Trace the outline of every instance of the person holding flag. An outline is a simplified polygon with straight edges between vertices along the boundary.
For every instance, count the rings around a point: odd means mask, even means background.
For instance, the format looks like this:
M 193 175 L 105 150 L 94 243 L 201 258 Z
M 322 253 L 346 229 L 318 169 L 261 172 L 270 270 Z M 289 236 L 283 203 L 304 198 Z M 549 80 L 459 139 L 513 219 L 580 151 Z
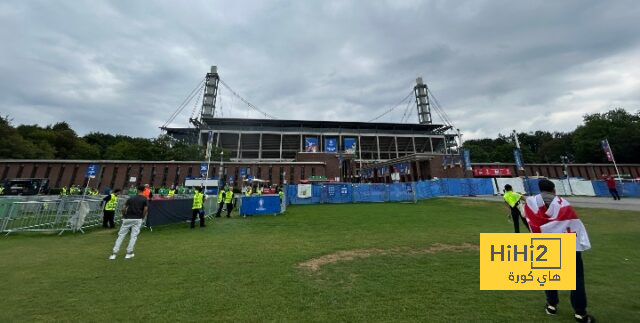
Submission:
M 504 193 L 503 198 L 505 202 L 510 210 L 511 215 L 514 226 L 514 233 L 520 233 L 519 226 L 519 221 L 521 220 L 528 231 L 531 231 L 526 220 L 521 213 L 519 207 L 521 201 L 525 201 L 525 197 L 523 195 L 513 191 L 512 186 L 507 183 L 504 187 Z
M 541 179 L 538 184 L 541 193 L 527 198 L 525 206 L 525 213 L 530 229 L 532 233 L 572 233 L 576 234 L 576 289 L 571 291 L 570 297 L 572 306 L 574 310 L 574 317 L 577 322 L 595 322 L 595 318 L 588 314 L 586 309 L 587 305 L 587 301 L 584 278 L 584 269 L 581 253 L 591 248 L 590 242 L 585 228 L 574 209 L 566 199 L 559 197 L 555 195 L 555 185 L 549 179 Z M 545 290 L 546 298 L 546 313 L 550 315 L 555 315 L 557 311 L 557 305 L 559 301 L 557 290 Z

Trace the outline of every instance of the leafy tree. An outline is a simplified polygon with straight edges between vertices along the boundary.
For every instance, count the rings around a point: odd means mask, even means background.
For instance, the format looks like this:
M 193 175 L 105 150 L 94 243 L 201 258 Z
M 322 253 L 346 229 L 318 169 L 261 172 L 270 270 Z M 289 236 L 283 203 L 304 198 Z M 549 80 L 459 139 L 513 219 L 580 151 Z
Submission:
M 629 163 L 640 162 L 640 112 L 632 114 L 622 109 L 616 109 L 603 113 L 597 113 L 584 116 L 584 125 L 579 126 L 574 132 L 573 138 L 576 160 L 583 162 L 590 162 L 595 163 L 607 161 L 600 144 L 601 140 L 607 138 L 618 163 Z

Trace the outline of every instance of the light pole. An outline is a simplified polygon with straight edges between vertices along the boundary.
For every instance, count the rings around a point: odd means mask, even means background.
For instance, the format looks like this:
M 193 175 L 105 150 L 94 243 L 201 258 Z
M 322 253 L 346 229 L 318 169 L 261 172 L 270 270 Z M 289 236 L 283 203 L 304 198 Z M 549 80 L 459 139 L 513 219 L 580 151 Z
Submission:
M 218 184 L 219 191 L 222 187 L 223 171 L 224 166 L 223 161 L 223 156 L 224 152 L 222 150 L 220 153 L 220 161 L 219 176 L 219 180 Z
M 569 160 L 568 156 L 564 155 L 565 156 L 560 156 L 562 163 L 563 163 L 564 171 L 563 171 L 568 183 L 569 189 L 569 195 L 573 195 L 570 180 L 570 176 L 568 166 Z

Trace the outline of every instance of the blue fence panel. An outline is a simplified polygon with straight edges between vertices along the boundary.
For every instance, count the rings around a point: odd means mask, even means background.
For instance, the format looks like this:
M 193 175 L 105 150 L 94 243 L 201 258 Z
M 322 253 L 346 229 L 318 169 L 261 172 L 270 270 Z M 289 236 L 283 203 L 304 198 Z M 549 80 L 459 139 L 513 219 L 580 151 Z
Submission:
M 529 195 L 533 195 L 540 194 L 540 191 L 538 186 L 539 180 L 540 179 L 526 179 L 528 180 L 524 180 L 524 183 L 525 189 Z
M 418 199 L 424 199 L 433 197 L 433 193 L 431 187 L 431 182 L 429 181 L 421 181 L 416 183 L 416 194 Z
M 353 196 L 354 202 L 384 202 L 388 200 L 387 196 L 388 196 L 387 188 L 387 184 L 354 184 L 353 189 Z
M 620 189 L 620 184 L 616 185 L 618 186 L 618 190 L 620 193 L 621 191 L 623 196 L 628 197 L 640 197 L 640 186 L 638 183 L 628 182 L 623 182 L 622 187 L 622 189 Z
M 445 195 L 443 190 L 442 189 L 442 185 L 441 180 L 433 180 L 429 182 L 431 188 L 432 196 L 436 197 Z
M 413 193 L 415 189 L 413 183 L 394 183 L 389 185 L 389 201 L 397 202 L 398 201 L 414 201 Z
M 489 178 L 469 178 L 471 179 L 467 179 L 472 183 L 472 189 L 471 194 L 474 195 L 492 195 L 494 194 L 493 185 L 493 180 Z
M 600 196 L 601 197 L 606 196 L 610 196 L 610 194 L 606 184 L 606 182 L 593 180 L 592 183 L 596 196 Z
M 322 203 L 352 203 L 354 198 L 353 195 L 353 184 L 322 184 Z

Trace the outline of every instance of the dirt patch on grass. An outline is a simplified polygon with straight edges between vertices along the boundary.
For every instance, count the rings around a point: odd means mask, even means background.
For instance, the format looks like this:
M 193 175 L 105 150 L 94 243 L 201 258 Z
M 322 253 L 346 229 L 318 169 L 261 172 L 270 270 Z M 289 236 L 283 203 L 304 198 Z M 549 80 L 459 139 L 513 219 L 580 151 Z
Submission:
M 315 271 L 319 270 L 324 265 L 346 261 L 351 261 L 355 259 L 367 258 L 373 256 L 396 255 L 411 255 L 430 254 L 440 252 L 478 251 L 480 246 L 467 243 L 459 245 L 435 244 L 426 248 L 419 249 L 411 248 L 403 248 L 381 249 L 376 248 L 362 249 L 345 250 L 326 255 L 308 260 L 298 264 L 299 268 Z

